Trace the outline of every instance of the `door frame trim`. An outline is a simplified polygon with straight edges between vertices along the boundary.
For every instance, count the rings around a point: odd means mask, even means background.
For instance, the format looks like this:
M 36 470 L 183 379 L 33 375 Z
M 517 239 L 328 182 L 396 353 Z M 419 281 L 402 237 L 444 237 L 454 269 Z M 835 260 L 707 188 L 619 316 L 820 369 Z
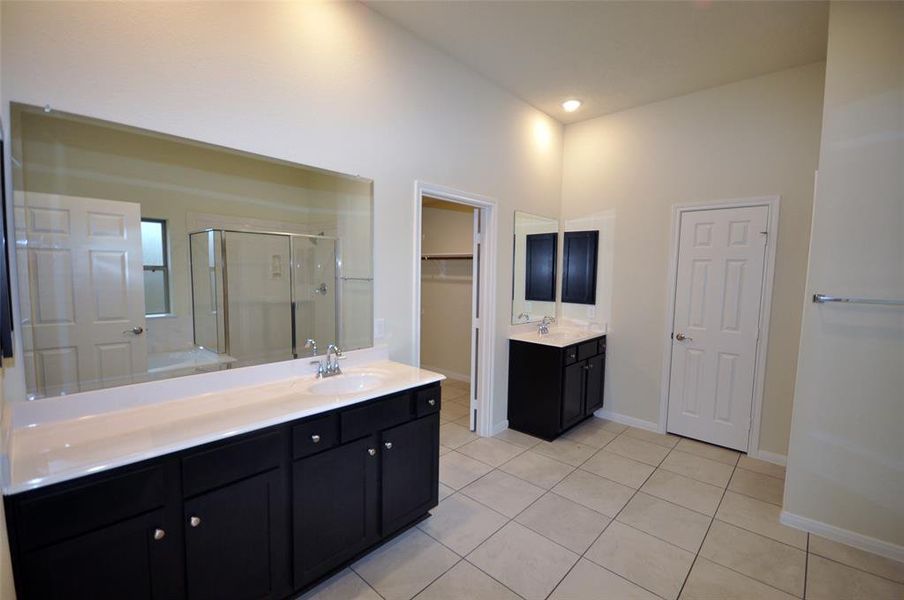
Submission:
M 685 213 L 706 210 L 766 206 L 768 210 L 767 220 L 769 231 L 766 244 L 759 319 L 759 335 L 756 352 L 753 391 L 747 454 L 752 457 L 757 457 L 759 453 L 760 430 L 765 381 L 765 371 L 772 300 L 781 196 L 766 196 L 672 205 L 672 213 L 668 267 L 667 304 L 664 335 L 660 400 L 659 433 L 667 433 L 667 427 L 672 355 L 672 344 L 671 335 L 674 318 L 681 216 Z
M 495 323 L 496 311 L 497 231 L 497 201 L 493 198 L 423 181 L 415 180 L 414 188 L 413 278 L 412 297 L 413 364 L 420 367 L 421 310 L 421 265 L 422 209 L 423 195 L 480 209 L 483 220 L 478 288 L 479 296 L 481 334 L 475 346 L 472 338 L 471 351 L 471 363 L 476 370 L 477 382 L 477 402 L 478 406 L 476 430 L 480 436 L 491 436 L 496 432 L 492 418 L 495 401 L 494 393 L 495 355 L 494 346 L 496 339 Z M 474 355 L 475 348 L 479 354 L 475 364 Z

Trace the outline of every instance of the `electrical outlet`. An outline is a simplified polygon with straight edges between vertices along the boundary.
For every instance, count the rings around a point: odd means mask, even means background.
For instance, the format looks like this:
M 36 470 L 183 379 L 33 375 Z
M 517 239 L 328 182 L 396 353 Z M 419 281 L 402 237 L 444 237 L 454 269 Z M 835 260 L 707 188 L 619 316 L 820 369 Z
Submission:
M 379 339 L 383 338 L 385 335 L 385 319 L 379 318 L 374 320 L 374 338 Z

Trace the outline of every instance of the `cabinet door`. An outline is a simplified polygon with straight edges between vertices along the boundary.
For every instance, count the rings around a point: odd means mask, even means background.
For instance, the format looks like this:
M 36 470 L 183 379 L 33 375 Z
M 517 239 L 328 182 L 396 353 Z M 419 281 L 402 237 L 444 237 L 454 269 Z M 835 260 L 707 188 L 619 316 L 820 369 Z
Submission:
M 378 539 L 377 520 L 378 496 L 378 456 L 375 437 L 370 436 L 295 462 L 293 468 L 293 513 L 294 583 L 297 590 L 360 552 Z
M 179 598 L 183 596 L 180 571 L 170 563 L 181 560 L 178 536 L 170 535 L 161 509 L 26 554 L 23 561 L 23 581 L 18 591 L 22 598 L 70 600 L 74 598 L 149 600 Z
M 279 558 L 287 555 L 285 528 L 286 524 L 279 509 L 284 502 L 283 471 L 277 469 L 226 486 L 186 501 L 184 505 L 185 525 L 186 569 L 189 599 L 248 599 L 269 597 L 283 593 L 280 569 L 285 567 Z
M 587 367 L 586 404 L 585 415 L 589 415 L 603 406 L 603 388 L 605 372 L 605 354 L 601 354 L 587 360 Z
M 382 509 L 381 530 L 383 535 L 387 535 L 423 515 L 438 503 L 438 461 L 439 439 L 439 414 L 434 414 L 382 432 L 380 452 L 382 457 Z
M 584 414 L 584 382 L 586 361 L 576 363 L 565 367 L 565 371 L 562 395 L 562 429 L 566 429 L 583 418 Z

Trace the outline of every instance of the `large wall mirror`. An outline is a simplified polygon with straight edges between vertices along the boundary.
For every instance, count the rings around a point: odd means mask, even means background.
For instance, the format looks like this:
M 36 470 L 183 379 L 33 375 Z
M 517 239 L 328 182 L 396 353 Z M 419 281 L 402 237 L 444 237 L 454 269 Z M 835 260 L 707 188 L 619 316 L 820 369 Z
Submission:
M 548 315 L 556 316 L 556 273 L 559 223 L 556 219 L 515 211 L 512 325 L 537 321 Z
M 372 181 L 60 112 L 12 104 L 14 220 L 21 325 L 28 397 L 45 397 L 240 366 L 286 360 L 312 354 L 312 338 L 322 354 L 331 342 L 347 350 L 373 345 Z

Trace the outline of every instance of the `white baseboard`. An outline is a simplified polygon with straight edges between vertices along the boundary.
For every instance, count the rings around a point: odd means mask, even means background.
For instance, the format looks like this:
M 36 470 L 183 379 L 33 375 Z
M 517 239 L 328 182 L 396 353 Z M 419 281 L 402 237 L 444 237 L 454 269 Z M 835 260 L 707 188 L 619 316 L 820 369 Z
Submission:
M 782 466 L 786 466 L 787 462 L 787 455 L 779 454 L 763 450 L 759 450 L 754 453 L 748 453 L 748 456 L 778 465 Z
M 492 426 L 491 432 L 491 436 L 494 436 L 508 428 L 510 422 L 506 419 L 497 423 Z
M 904 546 L 888 542 L 869 536 L 844 529 L 819 521 L 784 511 L 780 515 L 780 522 L 785 525 L 799 529 L 841 543 L 900 562 L 904 562 Z
M 594 416 L 606 419 L 622 424 L 659 433 L 659 425 L 653 422 L 644 420 L 610 411 L 606 409 L 595 410 Z
M 464 382 L 470 382 L 470 377 L 468 374 L 464 374 L 437 367 L 424 364 L 420 364 L 420 369 L 421 368 L 439 373 L 449 378 L 447 379 Z

